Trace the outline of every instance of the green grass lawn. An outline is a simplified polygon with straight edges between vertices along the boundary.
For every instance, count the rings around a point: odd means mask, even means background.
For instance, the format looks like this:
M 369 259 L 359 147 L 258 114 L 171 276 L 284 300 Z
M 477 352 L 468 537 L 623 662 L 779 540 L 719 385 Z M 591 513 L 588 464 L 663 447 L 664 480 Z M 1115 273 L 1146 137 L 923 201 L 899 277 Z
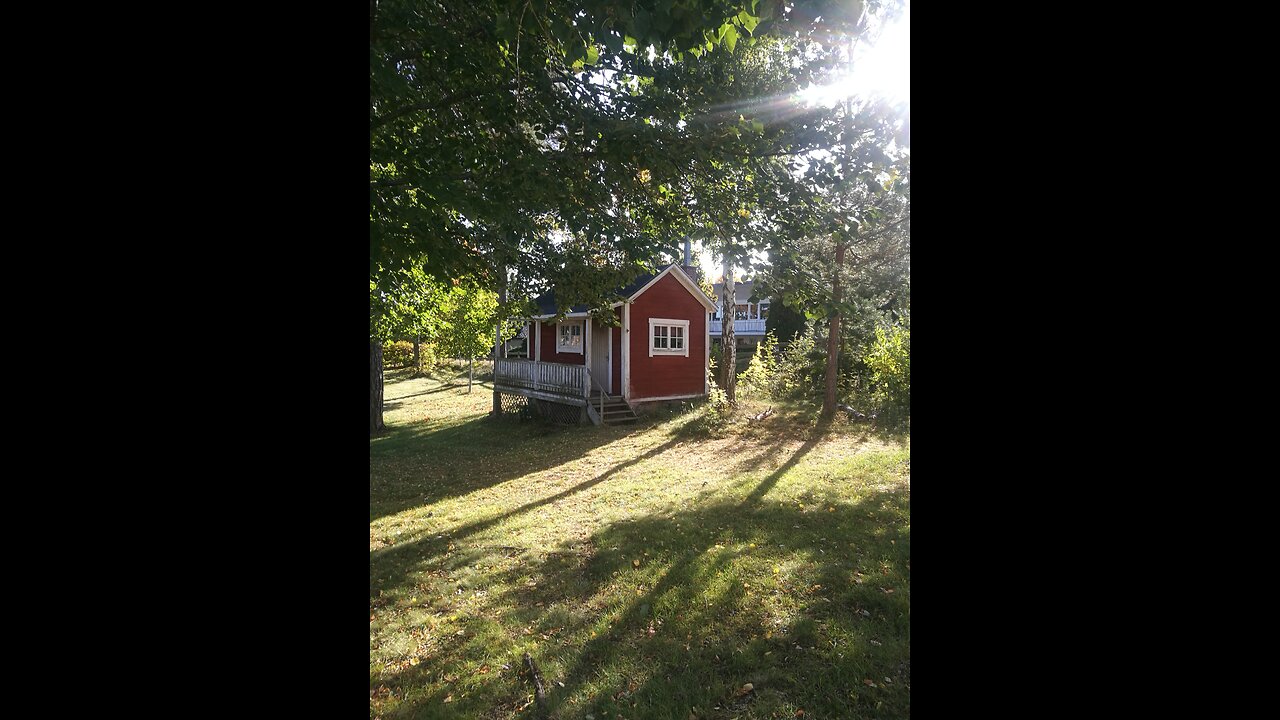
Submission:
M 487 381 L 467 396 L 465 372 L 461 380 L 415 379 L 389 373 L 385 390 L 388 432 L 370 444 L 370 717 L 534 718 L 533 686 L 522 672 L 522 653 L 531 653 L 547 685 L 549 710 L 555 718 L 898 718 L 910 715 L 910 438 L 880 435 L 857 423 L 816 426 L 809 413 L 788 407 L 762 422 L 713 435 L 701 431 L 698 414 L 660 413 L 627 427 L 556 427 L 485 418 L 493 397 Z

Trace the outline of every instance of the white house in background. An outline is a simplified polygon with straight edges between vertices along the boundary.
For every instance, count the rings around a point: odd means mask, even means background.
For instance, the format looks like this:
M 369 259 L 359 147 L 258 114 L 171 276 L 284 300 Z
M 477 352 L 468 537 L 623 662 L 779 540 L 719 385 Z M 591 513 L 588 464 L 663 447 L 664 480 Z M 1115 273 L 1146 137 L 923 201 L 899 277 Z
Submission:
M 529 331 L 529 325 L 523 325 L 515 337 L 505 343 L 505 357 L 520 357 L 527 358 L 529 355 L 529 343 L 528 339 Z
M 768 316 L 770 301 L 767 297 L 755 303 L 749 302 L 754 291 L 753 280 L 735 282 L 735 307 L 729 315 L 733 318 L 735 336 L 738 345 L 756 345 L 766 333 L 766 320 Z M 714 283 L 713 288 L 713 299 L 716 303 L 716 309 L 709 324 L 709 333 L 712 339 L 720 337 L 722 330 L 722 322 L 726 315 L 723 306 L 724 283 Z

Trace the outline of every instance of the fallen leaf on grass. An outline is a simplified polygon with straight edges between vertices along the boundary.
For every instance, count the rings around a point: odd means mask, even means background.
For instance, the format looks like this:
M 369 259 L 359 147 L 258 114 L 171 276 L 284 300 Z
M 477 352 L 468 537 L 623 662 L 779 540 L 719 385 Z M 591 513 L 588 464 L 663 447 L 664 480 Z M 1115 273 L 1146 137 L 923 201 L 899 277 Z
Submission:
M 451 694 L 444 699 L 443 703 L 448 703 L 452 702 L 453 699 Z
M 739 696 L 752 692 L 754 688 L 752 683 L 745 683 L 739 690 L 737 694 Z

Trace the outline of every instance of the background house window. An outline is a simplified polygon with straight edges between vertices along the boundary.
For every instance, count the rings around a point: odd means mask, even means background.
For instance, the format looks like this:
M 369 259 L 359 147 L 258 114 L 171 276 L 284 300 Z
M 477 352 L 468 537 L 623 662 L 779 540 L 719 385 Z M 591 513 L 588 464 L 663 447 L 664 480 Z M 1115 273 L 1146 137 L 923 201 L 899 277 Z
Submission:
M 758 306 L 759 308 L 759 318 L 764 319 L 768 319 L 769 303 L 762 303 Z

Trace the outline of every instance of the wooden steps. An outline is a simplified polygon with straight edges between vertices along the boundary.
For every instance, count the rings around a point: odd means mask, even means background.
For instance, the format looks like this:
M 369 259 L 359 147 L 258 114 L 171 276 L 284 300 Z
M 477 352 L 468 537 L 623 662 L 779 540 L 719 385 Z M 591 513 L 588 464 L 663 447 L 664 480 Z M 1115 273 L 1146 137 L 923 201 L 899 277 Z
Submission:
M 622 396 L 604 395 L 602 422 L 609 425 L 632 423 L 637 421 L 638 417 Z M 601 393 L 593 392 L 589 399 L 591 407 L 599 410 L 601 402 Z

